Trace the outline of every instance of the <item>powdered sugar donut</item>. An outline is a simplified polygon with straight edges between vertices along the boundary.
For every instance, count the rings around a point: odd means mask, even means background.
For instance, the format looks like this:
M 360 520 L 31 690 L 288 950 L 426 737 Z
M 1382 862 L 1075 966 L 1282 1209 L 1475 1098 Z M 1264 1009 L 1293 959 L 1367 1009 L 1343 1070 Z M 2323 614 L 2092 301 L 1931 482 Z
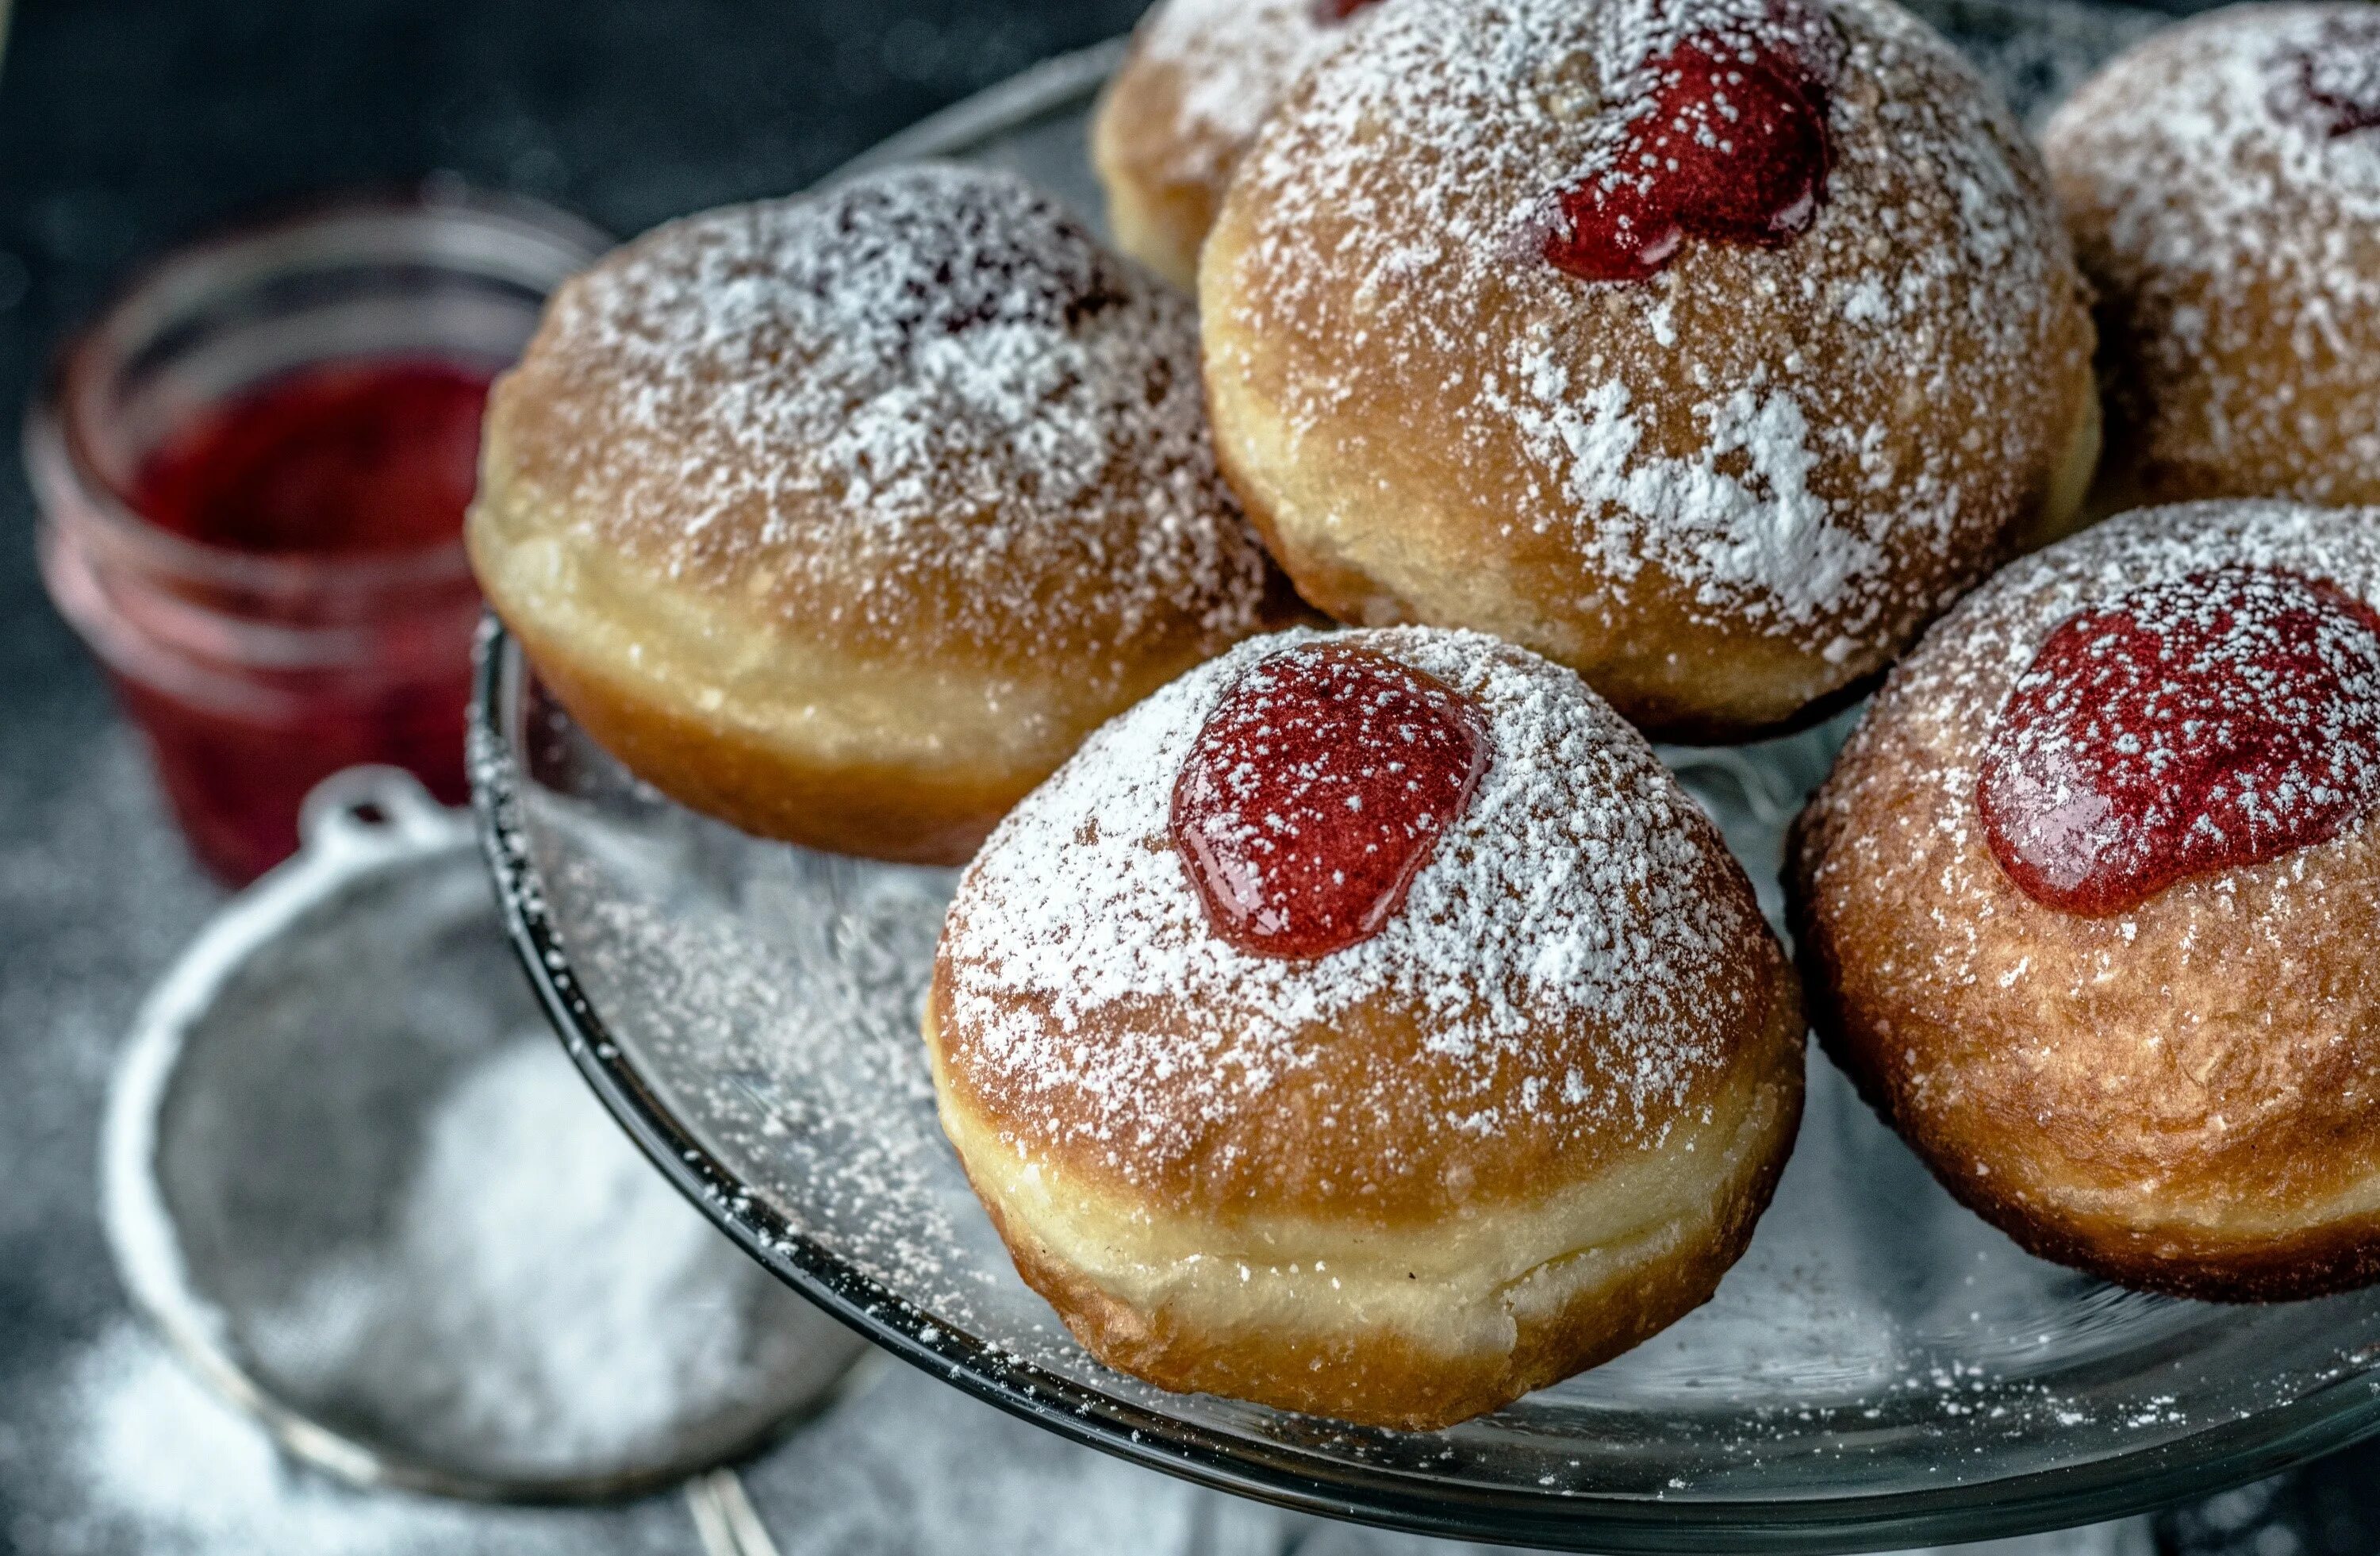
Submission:
M 1820 1032 L 1862 1087 L 1956 1195 L 2035 1252 L 2133 1285 L 2209 1298 L 2278 1298 L 2338 1290 L 2380 1278 L 2380 992 L 2370 974 L 2380 918 L 2380 512 L 2210 502 L 2127 515 L 2004 570 L 1937 626 L 1889 679 L 1799 823 L 1789 865 L 1795 924 Z
M 2338 504 L 2380 502 L 2380 16 L 2364 5 L 2241 5 L 2159 31 L 2110 65 L 2052 117 L 2044 145 L 2082 267 L 2097 291 L 2110 419 L 2109 501 L 2279 495 Z
M 1092 127 L 1092 157 L 1106 192 L 1110 225 L 1119 246 L 1186 290 L 1196 286 L 1198 254 L 1234 168 L 1272 109 L 1303 72 L 1342 41 L 1366 0 L 1160 0 L 1140 23 L 1125 61 L 1102 95 Z
M 2075 511 L 2096 448 L 2090 322 L 2044 173 L 2007 110 L 1938 36 L 1881 0 L 1397 0 L 1307 74 L 1240 166 L 1200 272 L 1206 374 L 1224 471 L 1305 596 L 1347 621 L 1419 620 L 1494 631 L 1576 668 L 1627 716 L 1663 735 L 1732 738 L 1794 720 L 1886 666 L 1932 617 L 2010 555 L 2030 526 L 2052 531 Z
M 943 931 L 926 1023 L 944 1126 L 1023 1273 L 1101 1360 L 1153 1381 L 1374 1424 L 1432 1428 L 1490 1408 L 1624 1350 L 1701 1303 L 1743 1247 L 1790 1148 L 1801 1108 L 1803 1022 L 1794 979 L 1740 868 L 1647 746 L 1572 673 L 1483 635 L 1400 627 L 1330 636 L 1298 631 L 1252 641 L 1186 675 L 1106 727 L 996 832 L 964 880 Z
M 669 225 L 620 250 L 559 291 L 522 363 L 493 392 L 469 543 L 485 590 L 555 694 L 597 740 L 674 798 L 765 835 L 881 857 L 954 864 L 1093 727 L 1182 670 L 1266 625 L 1286 595 L 1216 473 L 1200 402 L 1189 303 L 1098 243 L 1050 199 L 1008 175 L 929 166 L 873 176 L 817 198 L 727 208 Z

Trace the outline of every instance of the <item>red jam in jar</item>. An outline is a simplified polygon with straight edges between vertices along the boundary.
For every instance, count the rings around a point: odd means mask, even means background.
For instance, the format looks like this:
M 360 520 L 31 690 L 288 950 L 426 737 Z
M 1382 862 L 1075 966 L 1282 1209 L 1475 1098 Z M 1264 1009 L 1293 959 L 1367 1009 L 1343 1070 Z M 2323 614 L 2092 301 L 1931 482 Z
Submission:
M 2380 797 L 2380 615 L 2331 583 L 2279 570 L 2228 565 L 2133 590 L 2069 618 L 2050 635 L 2013 689 L 1988 736 L 1976 793 L 1990 851 L 2012 881 L 2036 902 L 2082 916 L 2121 913 L 2184 878 L 2260 863 L 2335 836 Z
M 480 422 L 492 375 L 484 370 L 428 361 L 395 360 L 307 369 L 208 410 L 171 435 L 143 465 L 126 502 L 157 527 L 204 546 L 264 557 L 404 561 L 455 546 L 474 488 Z M 291 678 L 247 709 L 177 695 L 137 678 L 118 675 L 118 692 L 148 739 L 163 787 L 199 858 L 225 881 L 246 881 L 295 850 L 299 804 L 319 781 L 351 765 L 387 764 L 412 771 L 442 802 L 457 804 L 468 797 L 462 760 L 469 687 L 469 619 L 450 614 L 440 642 L 413 641 L 404 651 L 413 672 L 367 690 L 346 675 Z
M 1824 201 L 1833 151 L 1828 122 L 1829 95 L 1820 20 L 1781 2 L 1757 34 L 1732 29 L 1694 31 L 1645 64 L 1645 89 L 1621 131 L 1619 148 L 1603 170 L 1559 198 L 1566 227 L 1548 237 L 1545 256 L 1555 266 L 1582 279 L 1602 282 L 1643 282 L 1668 266 L 1686 238 L 1770 248 L 1782 247 L 1808 228 Z
M 1443 833 L 1463 812 L 1492 755 L 1484 718 L 1470 699 L 1433 677 L 1370 650 L 1327 642 L 1286 650 L 1259 663 L 1237 682 L 1206 721 L 1175 783 L 1171 813 L 1172 834 L 1216 933 L 1244 952 L 1274 958 L 1312 959 L 1357 944 L 1378 933 L 1402 906 L 1407 889 Z
M 321 779 L 349 766 L 382 763 L 408 769 L 447 803 L 467 798 L 463 755 L 473 634 L 481 608 L 460 536 L 474 485 L 480 416 L 492 376 L 527 344 L 548 291 L 602 250 L 602 235 L 546 207 L 432 185 L 417 193 L 357 200 L 231 233 L 171 254 L 71 343 L 27 426 L 27 456 L 42 510 L 38 549 L 52 599 L 101 660 L 148 745 L 162 788 L 197 858 L 225 882 L 246 882 L 295 850 L 301 800 Z
M 475 487 L 481 416 L 492 376 L 487 371 L 434 360 L 395 359 L 305 369 L 205 410 L 174 433 L 144 461 L 127 499 L 151 523 L 199 543 L 256 553 L 338 555 L 432 549 L 455 541 Z

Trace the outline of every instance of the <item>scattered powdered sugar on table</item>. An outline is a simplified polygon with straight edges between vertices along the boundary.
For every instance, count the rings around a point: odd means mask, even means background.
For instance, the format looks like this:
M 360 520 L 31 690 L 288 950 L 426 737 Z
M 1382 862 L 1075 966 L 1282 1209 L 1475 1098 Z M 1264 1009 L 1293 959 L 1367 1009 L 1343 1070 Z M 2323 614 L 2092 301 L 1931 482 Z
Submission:
M 159 1340 L 130 1321 L 118 1321 L 76 1359 L 66 1378 L 61 1416 L 62 1478 L 71 1484 L 79 1504 L 68 1526 L 79 1550 L 136 1550 L 147 1556 L 402 1556 L 503 1552 L 504 1556 L 587 1556 L 590 1552 L 686 1550 L 685 1516 L 666 1504 L 599 1513 L 497 1509 L 400 1494 L 356 1492 L 284 1459 L 261 1429 L 204 1387 Z
M 1184 677 L 1105 728 L 1055 778 L 1010 814 L 965 878 L 944 936 L 945 1042 L 965 1045 L 971 1077 L 1098 1139 L 1131 1144 L 1135 1161 L 1162 1160 L 1194 1149 L 1207 1126 L 1230 1118 L 1284 1072 L 1316 1063 L 1311 1037 L 1366 1001 L 1387 1000 L 1428 1013 L 1423 1054 L 1449 1088 L 1398 1126 L 1438 1137 L 1534 1126 L 1646 1142 L 1730 1053 L 1725 1025 L 1754 1021 L 1708 971 L 1752 936 L 1767 937 L 1749 896 L 1711 889 L 1717 835 L 1645 744 L 1569 673 L 1483 635 L 1406 628 L 1361 634 L 1359 643 L 1441 680 L 1481 705 L 1494 755 L 1469 804 L 1412 881 L 1404 906 L 1376 936 L 1317 960 L 1289 961 L 1240 953 L 1212 932 L 1169 834 L 1173 781 L 1207 715 L 1246 670 L 1311 633 L 1256 639 Z M 1098 1024 L 1100 1014 L 1157 1003 L 1172 1015 L 1119 1042 Z M 1351 1112 L 1403 1112 L 1401 1074 L 1377 1076 L 1378 1096 L 1342 1099 Z M 1566 1036 L 1587 1026 L 1598 1035 L 1591 1045 Z
M 275 1383 L 303 1398 L 356 1400 L 462 1463 L 491 1463 L 514 1473 L 600 1475 L 676 1458 L 722 1409 L 767 1408 L 806 1369 L 822 1388 L 851 1352 L 839 1330 L 798 1307 L 712 1227 L 637 1150 L 551 1039 L 530 1031 L 475 1062 L 435 1109 L 384 1243 L 317 1270 L 281 1307 L 243 1324 L 242 1337 Z
M 684 1556 L 700 1548 L 676 1497 L 590 1510 L 501 1508 L 395 1493 L 354 1491 L 281 1457 L 262 1430 L 212 1394 L 143 1328 L 120 1321 L 79 1357 L 67 1380 L 60 1446 L 68 1455 L 63 1477 L 80 1504 L 63 1524 L 44 1526 L 43 1556 L 91 1556 L 133 1550 L 146 1556 Z M 824 1416 L 741 1471 L 754 1507 L 784 1556 L 1069 1556 L 1124 1550 L 1167 1553 L 1284 1550 L 1307 1522 L 1118 1461 L 1001 1414 L 919 1371 L 890 1367 Z
M 566 286 L 493 413 L 521 482 L 650 565 L 904 650 L 943 630 L 1019 652 L 1020 617 L 1072 629 L 1081 616 L 1119 645 L 1155 632 L 1240 633 L 1255 621 L 1267 577 L 1262 553 L 1217 474 L 1201 404 L 1195 320 L 1189 301 L 1115 256 L 1053 200 L 1011 174 L 929 164 L 870 175 L 819 195 L 710 211 L 655 230 Z

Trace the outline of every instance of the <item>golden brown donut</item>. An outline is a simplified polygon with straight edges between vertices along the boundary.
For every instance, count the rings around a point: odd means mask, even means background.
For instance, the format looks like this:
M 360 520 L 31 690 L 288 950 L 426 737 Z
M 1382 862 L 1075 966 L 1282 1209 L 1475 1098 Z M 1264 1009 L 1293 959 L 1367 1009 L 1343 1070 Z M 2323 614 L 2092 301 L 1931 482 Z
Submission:
M 2095 288 L 2110 423 L 2106 503 L 2277 495 L 2337 504 L 2380 502 L 2380 16 L 2364 5 L 2241 5 L 2167 28 L 2129 51 L 2077 92 L 2049 122 L 2044 146 L 2083 271 Z
M 557 293 L 522 363 L 493 390 L 468 541 L 486 593 L 562 703 L 600 743 L 671 796 L 756 833 L 890 859 L 955 864 L 1096 725 L 1183 670 L 1272 620 L 1269 564 L 1216 474 L 1200 400 L 1190 305 L 1137 267 L 1111 256 L 1052 201 L 1008 174 L 925 165 L 874 175 L 817 197 L 722 209 L 669 225 L 622 249 Z
M 1092 159 L 1107 195 L 1109 223 L 1119 247 L 1185 290 L 1195 289 L 1199 250 L 1235 165 L 1279 100 L 1305 70 L 1342 40 L 1366 0 L 1159 0 L 1136 28 L 1127 57 L 1101 96 L 1092 125 Z
M 1484 635 L 1398 627 L 1328 637 L 1303 631 L 1254 640 L 1191 673 L 1106 727 L 1002 824 L 965 877 L 942 934 L 926 1020 L 942 1124 L 1023 1274 L 1099 1359 L 1153 1382 L 1375 1425 L 1432 1429 L 1490 1409 L 1625 1350 L 1703 1302 L 1744 1246 L 1790 1149 L 1802 1104 L 1803 1018 L 1793 973 L 1717 833 L 1636 734 L 1570 672 Z M 1175 839 L 1175 790 L 1225 709 L 1259 709 L 1263 740 L 1294 739 L 1281 688 L 1318 653 L 1353 650 L 1398 675 L 1418 670 L 1476 723 L 1488 765 L 1377 933 L 1317 956 L 1274 955 L 1225 937 Z M 1307 832 L 1293 805 L 1259 796 L 1291 860 L 1310 844 L 1364 854 L 1361 833 Z M 1318 768 L 1327 783 L 1386 744 L 1332 738 Z M 1251 925 L 1297 923 L 1280 897 L 1250 889 Z M 1325 785 L 1318 813 L 1343 808 Z
M 2010 566 L 1940 622 L 1888 680 L 1798 823 L 1788 859 L 1794 923 L 1817 1027 L 1831 1052 L 1953 1194 L 2034 1252 L 2134 1286 L 2212 1299 L 2282 1299 L 2339 1290 L 2380 1277 L 2380 849 L 2364 752 L 2380 735 L 2380 513 L 2231 501 L 2131 513 Z M 2035 850 L 2020 846 L 2005 867 L 1984 810 L 1999 752 L 2082 749 L 2077 745 L 2011 746 L 2003 715 L 2073 691 L 2056 645 L 2095 644 L 2091 664 L 2129 664 L 2085 628 L 2127 600 L 2180 599 L 2186 617 L 2226 635 L 2249 617 L 2216 604 L 2243 577 L 2289 598 L 2330 589 L 2361 668 L 2344 681 L 2354 739 L 2295 711 L 2306 682 L 2266 681 L 2244 707 L 2312 728 L 2325 760 L 2360 762 L 2328 797 L 2335 835 L 2312 834 L 2261 862 L 2198 858 L 2175 881 L 2130 871 L 2197 827 L 2187 802 L 2200 763 L 2235 782 L 2243 768 L 2190 704 L 2172 701 L 2168 718 L 2199 721 L 2170 744 L 2143 734 L 2104 687 L 2072 702 L 2155 772 L 2166 812 L 2098 811 L 2096 781 L 2045 787 L 2083 870 L 2034 879 Z M 2298 791 L 2259 780 L 2274 817 L 2321 820 Z M 2208 846 L 2246 836 L 2233 812 L 2211 812 Z M 2182 696 L 2163 669 L 2141 685 L 2169 699 Z
M 1943 40 L 1884 0 L 1398 0 L 1308 73 L 1243 162 L 1205 252 L 1200 278 L 1205 364 L 1220 459 L 1266 540 L 1308 601 L 1349 622 L 1423 621 L 1494 631 L 1573 667 L 1633 722 L 1665 736 L 1734 739 L 1793 722 L 1883 669 L 1932 617 L 2005 559 L 2031 529 L 2053 530 L 2076 511 L 2096 450 L 2090 322 L 2042 166 L 2006 109 Z M 1830 147 L 1806 201 L 1778 204 L 1760 237 L 1697 237 L 1718 214 L 1701 211 L 1644 280 L 1583 280 L 1554 258 L 1585 247 L 1570 201 L 1625 188 L 1631 138 L 1670 124 L 1667 59 L 1706 36 L 1769 61 L 1776 112 Z

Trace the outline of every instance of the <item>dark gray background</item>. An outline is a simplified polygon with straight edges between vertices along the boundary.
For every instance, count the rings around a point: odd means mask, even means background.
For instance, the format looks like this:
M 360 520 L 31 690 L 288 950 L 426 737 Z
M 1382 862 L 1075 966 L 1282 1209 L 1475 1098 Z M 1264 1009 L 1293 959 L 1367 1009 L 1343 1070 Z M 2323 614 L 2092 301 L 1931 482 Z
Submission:
M 60 331 L 91 310 L 129 263 L 223 220 L 285 199 L 442 169 L 562 203 L 624 235 L 690 209 L 795 188 L 921 115 L 1045 56 L 1124 30 L 1139 0 L 953 0 L 883 9 L 814 0 L 32 0 L 17 18 L 0 78 L 0 414 L 8 434 Z M 124 1309 L 92 1214 L 94 1122 L 110 1055 L 141 991 L 218 900 L 185 862 L 95 671 L 43 599 L 30 559 L 30 499 L 14 458 L 0 461 L 0 1552 L 237 1548 L 237 1532 L 148 1526 L 99 1506 L 61 1402 L 96 1346 L 125 1343 Z M 1212 1508 L 1161 1482 L 1047 1441 L 904 1370 L 771 1459 L 755 1487 L 788 1550 L 991 1549 L 1042 1524 L 1036 1549 L 1135 1549 L 1219 1520 Z M 2276 1555 L 2380 1550 L 2380 1520 L 2366 1509 L 2380 1454 L 2361 1453 L 2161 1521 L 2167 1549 Z M 426 1522 L 403 1544 L 440 1550 L 690 1550 L 677 1510 L 658 1504 L 603 1515 L 515 1515 Z M 335 1521 L 307 1526 L 314 1550 L 346 1541 Z M 1306 1528 L 1305 1549 L 1355 1543 Z

